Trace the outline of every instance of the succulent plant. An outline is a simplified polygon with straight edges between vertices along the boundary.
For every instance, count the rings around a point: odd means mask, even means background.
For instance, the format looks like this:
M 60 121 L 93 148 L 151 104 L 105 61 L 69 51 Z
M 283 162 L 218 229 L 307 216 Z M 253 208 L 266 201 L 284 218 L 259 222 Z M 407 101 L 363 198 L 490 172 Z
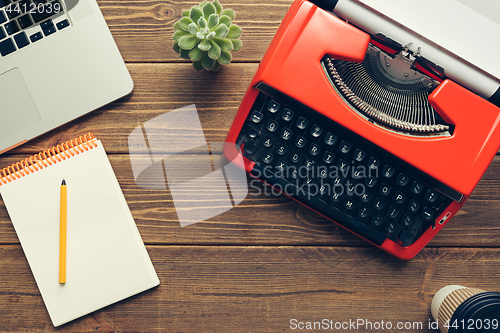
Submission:
M 200 71 L 204 69 L 213 71 L 217 71 L 221 65 L 226 65 L 230 63 L 232 59 L 231 51 L 239 51 L 242 46 L 242 42 L 239 38 L 241 35 L 242 29 L 237 25 L 232 23 L 235 17 L 235 12 L 231 9 L 223 9 L 219 1 L 216 0 L 212 2 L 204 1 L 188 10 L 182 10 L 183 17 L 174 24 L 174 32 L 173 37 L 174 41 L 173 48 L 182 58 L 192 60 L 195 70 Z

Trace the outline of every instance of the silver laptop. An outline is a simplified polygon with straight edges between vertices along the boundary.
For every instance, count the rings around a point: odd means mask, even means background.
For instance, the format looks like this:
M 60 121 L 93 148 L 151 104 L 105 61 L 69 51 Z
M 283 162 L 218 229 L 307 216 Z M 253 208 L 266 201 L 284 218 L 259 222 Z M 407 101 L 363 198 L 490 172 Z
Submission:
M 113 101 L 131 92 L 133 88 L 133 82 L 99 8 L 95 0 L 0 0 L 0 154 L 46 132 Z

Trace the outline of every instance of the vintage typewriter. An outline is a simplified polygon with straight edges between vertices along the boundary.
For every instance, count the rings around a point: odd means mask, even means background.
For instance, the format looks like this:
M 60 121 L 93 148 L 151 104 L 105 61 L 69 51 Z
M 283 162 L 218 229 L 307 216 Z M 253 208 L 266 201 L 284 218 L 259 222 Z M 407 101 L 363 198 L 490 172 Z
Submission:
M 247 172 L 324 216 L 395 256 L 404 259 L 413 258 L 465 203 L 500 147 L 500 102 L 499 77 L 473 64 L 366 4 L 381 1 L 335 0 L 296 0 L 289 10 L 268 49 L 245 95 L 228 136 L 225 154 L 230 160 L 239 154 L 243 155 Z M 393 0 L 384 0 L 385 4 L 398 3 Z

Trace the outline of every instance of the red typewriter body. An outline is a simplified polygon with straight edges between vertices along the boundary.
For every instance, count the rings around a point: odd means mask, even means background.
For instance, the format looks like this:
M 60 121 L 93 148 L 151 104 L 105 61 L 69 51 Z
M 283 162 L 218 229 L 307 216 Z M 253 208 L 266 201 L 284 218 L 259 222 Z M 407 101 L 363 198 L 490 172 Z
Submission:
M 269 87 L 326 117 L 390 153 L 462 195 L 453 201 L 434 219 L 432 227 L 427 227 L 411 245 L 403 246 L 400 242 L 386 239 L 380 244 L 372 243 L 400 259 L 411 259 L 421 250 L 465 203 L 500 147 L 500 109 L 489 102 L 450 80 L 445 80 L 429 94 L 429 102 L 445 121 L 455 127 L 450 136 L 418 137 L 390 131 L 369 121 L 354 111 L 337 92 L 332 85 L 320 62 L 326 54 L 336 59 L 363 62 L 371 36 L 305 0 L 297 0 L 290 8 L 260 64 L 244 97 L 226 141 L 235 144 L 233 149 L 226 149 L 225 154 L 230 159 L 238 154 L 237 140 L 248 118 L 261 87 Z M 244 157 L 246 171 L 250 174 L 256 163 Z M 319 213 L 337 222 L 329 216 L 320 211 Z M 338 224 L 356 233 L 347 226 Z

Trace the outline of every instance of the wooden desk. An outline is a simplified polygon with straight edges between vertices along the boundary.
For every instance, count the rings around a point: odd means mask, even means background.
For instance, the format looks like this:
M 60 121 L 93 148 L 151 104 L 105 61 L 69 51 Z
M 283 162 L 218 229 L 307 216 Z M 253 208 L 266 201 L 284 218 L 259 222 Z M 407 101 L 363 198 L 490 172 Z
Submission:
M 233 0 L 222 4 L 238 13 L 235 22 L 243 28 L 243 49 L 234 55 L 234 62 L 217 73 L 198 73 L 172 50 L 172 24 L 180 17 L 181 9 L 190 7 L 194 2 L 150 0 L 98 0 L 135 83 L 133 94 L 51 132 L 0 157 L 1 167 L 90 131 L 102 141 L 161 281 L 158 287 L 69 323 L 58 330 L 68 332 L 289 332 L 300 322 L 320 322 L 325 319 L 341 323 L 362 320 L 371 322 L 373 326 L 359 331 L 376 331 L 377 325 L 391 323 L 395 332 L 429 332 L 430 302 L 435 292 L 445 285 L 458 284 L 499 291 L 500 237 L 500 157 L 496 158 L 465 207 L 414 260 L 404 262 L 393 258 L 285 197 L 256 195 L 256 189 L 237 207 L 208 221 L 180 228 L 169 191 L 142 190 L 135 184 L 128 155 L 127 139 L 132 130 L 144 122 L 170 110 L 196 103 L 208 143 L 224 140 L 247 86 L 291 1 Z M 54 330 L 2 200 L 0 203 L 0 332 L 49 332 Z M 396 330 L 397 322 L 407 325 L 413 329 Z M 33 212 L 34 218 L 44 212 Z

